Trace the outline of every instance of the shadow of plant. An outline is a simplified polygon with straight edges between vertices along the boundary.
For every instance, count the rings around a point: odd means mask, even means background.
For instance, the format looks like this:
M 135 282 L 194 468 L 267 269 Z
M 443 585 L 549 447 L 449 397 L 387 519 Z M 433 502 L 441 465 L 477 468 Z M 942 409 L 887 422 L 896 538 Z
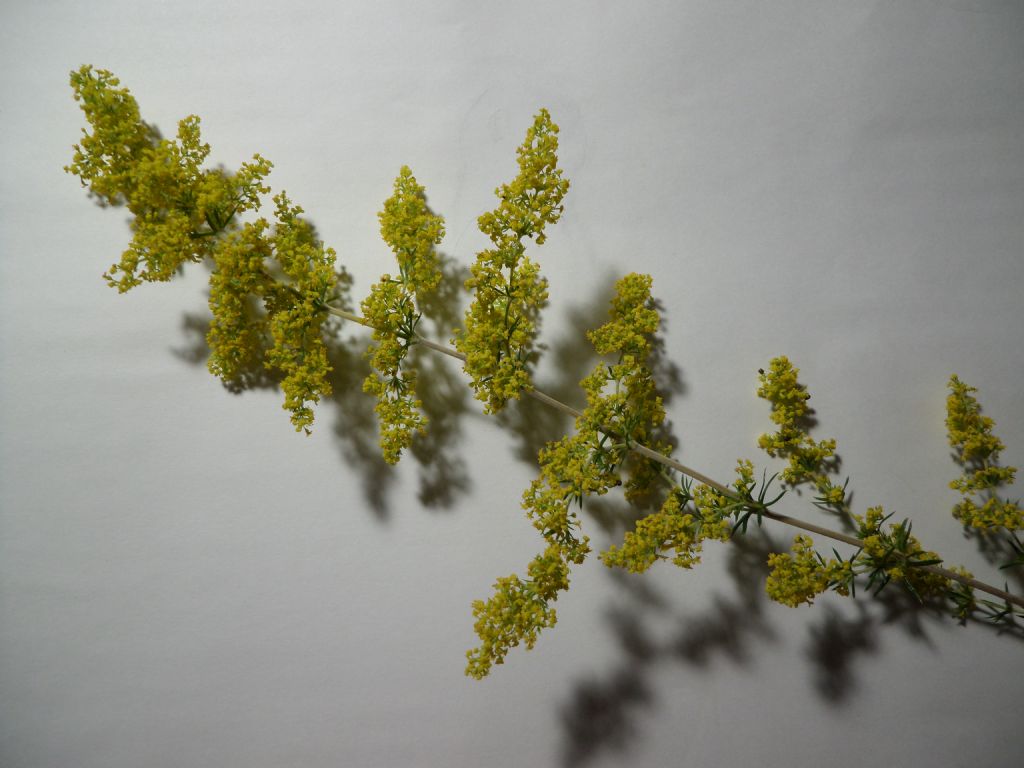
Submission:
M 606 321 L 608 303 L 612 295 L 609 289 L 590 303 L 567 309 L 569 332 L 545 346 L 546 370 L 551 368 L 557 375 L 542 373 L 534 378 L 536 388 L 552 397 L 577 409 L 585 407 L 584 396 L 579 384 L 598 359 L 585 336 L 585 331 Z M 528 397 L 523 397 L 510 404 L 495 416 L 497 423 L 515 438 L 514 454 L 516 458 L 530 466 L 536 466 L 538 453 L 548 442 L 557 440 L 573 429 L 573 420 L 571 416 Z
M 844 616 L 832 605 L 825 606 L 821 617 L 817 624 L 811 626 L 807 654 L 815 671 L 814 684 L 821 697 L 835 706 L 848 700 L 857 685 L 852 666 L 857 655 L 878 653 L 877 626 L 863 602 L 855 602 L 856 615 L 849 617 Z
M 383 460 L 378 441 L 378 429 L 373 398 L 363 392 L 362 383 L 371 370 L 365 354 L 369 337 L 351 337 L 347 341 L 334 340 L 328 344 L 328 357 L 333 371 L 329 378 L 332 388 L 333 420 L 332 429 L 338 448 L 347 464 L 359 472 L 364 498 L 377 517 L 384 522 L 389 516 L 387 492 L 397 480 L 397 469 Z
M 608 612 L 609 629 L 621 649 L 619 660 L 600 676 L 578 682 L 560 712 L 563 725 L 562 765 L 577 768 L 607 752 L 623 755 L 632 744 L 642 741 L 645 712 L 656 704 L 658 682 L 666 665 L 678 665 L 695 670 L 706 670 L 717 658 L 742 668 L 756 663 L 759 650 L 777 642 L 778 634 L 770 621 L 763 589 L 768 554 L 783 546 L 764 530 L 757 530 L 728 544 L 727 563 L 733 594 L 725 595 L 717 591 L 703 610 L 677 612 L 672 600 L 652 589 L 644 577 L 612 571 L 611 578 L 624 595 Z M 853 689 L 852 661 L 858 653 L 875 651 L 875 619 L 847 618 L 828 606 L 820 626 L 812 629 L 808 658 L 814 667 L 816 688 L 829 703 L 840 703 Z M 666 615 L 678 630 L 658 640 L 650 627 L 656 617 L 663 622 Z M 602 727 L 587 727 L 596 716 Z
M 646 576 L 610 571 L 613 583 L 624 593 L 606 613 L 610 631 L 621 649 L 620 659 L 605 674 L 578 683 L 560 712 L 564 734 L 561 764 L 572 768 L 583 765 L 607 751 L 622 754 L 641 736 L 644 712 L 656 704 L 657 666 L 677 662 L 696 668 L 706 668 L 718 654 L 741 666 L 748 664 L 755 650 L 776 637 L 765 617 L 760 589 L 768 553 L 775 544 L 760 530 L 738 540 L 729 549 L 728 566 L 737 595 L 731 598 L 716 594 L 708 610 L 678 615 L 672 622 L 679 629 L 666 638 L 658 639 L 650 628 L 652 618 L 671 616 L 674 602 L 650 586 Z M 595 719 L 601 727 L 589 726 Z
M 1024 544 L 1014 535 L 1001 531 L 988 535 L 970 530 L 964 530 L 964 538 L 973 539 L 979 551 L 991 565 L 999 569 L 1000 573 L 1008 582 L 1012 581 L 1015 586 L 1015 591 L 1024 591 L 1024 565 L 1021 564 L 1024 559 Z
M 362 382 L 370 369 L 364 358 L 366 340 L 353 337 L 341 338 L 340 324 L 333 323 L 333 332 L 325 335 L 325 344 L 331 369 L 328 379 L 333 393 L 326 399 L 334 405 L 335 416 L 332 430 L 345 461 L 360 472 L 364 497 L 379 519 L 387 518 L 387 490 L 396 478 L 395 469 L 382 460 L 377 443 L 377 428 L 372 399 L 362 393 Z M 184 314 L 181 327 L 187 343 L 171 351 L 179 358 L 193 365 L 205 365 L 209 355 L 206 337 L 210 324 L 210 315 L 196 312 Z M 224 388 L 233 394 L 241 394 L 247 391 L 266 390 L 276 391 L 280 389 L 281 376 L 262 367 L 254 367 L 245 371 L 235 380 L 223 383 Z
M 419 500 L 424 506 L 432 508 L 450 508 L 461 494 L 468 492 L 472 486 L 466 463 L 457 449 L 462 434 L 460 421 L 469 412 L 470 398 L 464 379 L 454 360 L 413 347 L 412 360 L 418 373 L 417 388 L 423 411 L 429 420 L 426 434 L 415 437 L 410 451 L 419 466 Z M 437 290 L 423 300 L 422 308 L 421 334 L 440 343 L 446 343 L 460 323 L 459 300 L 468 271 L 449 257 L 439 253 L 442 277 Z
M 606 612 L 609 631 L 619 643 L 619 658 L 602 673 L 577 682 L 559 712 L 563 727 L 562 766 L 577 768 L 609 752 L 623 757 L 634 743 L 642 742 L 644 717 L 657 704 L 657 683 L 668 664 L 698 670 L 706 669 L 719 657 L 740 668 L 756 664 L 758 651 L 779 641 L 764 591 L 768 554 L 785 549 L 787 544 L 761 528 L 728 543 L 727 568 L 731 583 L 731 595 L 713 594 L 706 609 L 679 611 L 673 600 L 651 586 L 644 576 L 612 571 L 609 576 L 622 595 L 611 600 Z M 843 707 L 859 689 L 855 668 L 862 659 L 880 653 L 883 633 L 897 631 L 930 649 L 934 647 L 929 629 L 949 625 L 948 611 L 941 603 L 920 604 L 906 591 L 891 587 L 876 594 L 866 594 L 809 608 L 804 656 L 811 668 L 813 688 L 828 706 Z M 1000 628 L 979 620 L 970 622 L 1024 641 L 1024 627 Z M 655 620 L 662 624 L 667 616 L 678 629 L 667 637 L 657 638 L 653 630 Z

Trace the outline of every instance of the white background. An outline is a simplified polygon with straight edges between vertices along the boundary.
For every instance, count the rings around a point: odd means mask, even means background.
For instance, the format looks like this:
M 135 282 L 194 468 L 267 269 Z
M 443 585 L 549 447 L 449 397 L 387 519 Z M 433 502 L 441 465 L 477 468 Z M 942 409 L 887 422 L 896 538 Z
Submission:
M 562 162 L 572 183 L 564 218 L 534 255 L 551 283 L 539 384 L 579 404 L 575 383 L 591 366 L 582 330 L 602 322 L 611 282 L 628 271 L 649 272 L 664 308 L 666 351 L 683 385 L 668 405 L 684 462 L 726 481 L 738 455 L 771 467 L 754 442 L 769 426 L 767 405 L 754 396 L 757 368 L 785 353 L 800 367 L 820 420 L 817 437 L 836 436 L 857 512 L 874 503 L 912 519 L 923 542 L 993 580 L 1002 579 L 949 515 L 955 474 L 943 427 L 946 378 L 954 371 L 976 386 L 1013 463 L 1024 462 L 1022 310 L 1024 209 L 1024 6 L 1010 0 L 843 2 L 56 2 L 7 0 L 0 7 L 0 355 L 0 764 L 6 767 L 698 765 L 1007 766 L 1018 762 L 1022 642 L 976 625 L 830 597 L 796 611 L 767 602 L 757 553 L 711 543 L 703 565 L 690 573 L 665 565 L 640 578 L 621 578 L 593 560 L 577 570 L 554 629 L 480 683 L 463 676 L 464 651 L 474 644 L 470 606 L 500 576 L 521 570 L 542 545 L 517 503 L 535 470 L 527 452 L 568 426 L 531 404 L 500 425 L 463 394 L 461 372 L 442 363 L 431 379 L 449 414 L 426 467 L 410 457 L 393 473 L 373 459 L 374 429 L 355 366 L 338 374 L 347 390 L 321 408 L 312 438 L 294 434 L 276 392 L 227 393 L 196 358 L 196 327 L 205 315 L 204 269 L 120 297 L 99 278 L 130 238 L 124 210 L 98 210 L 63 167 L 83 124 L 66 77 L 83 62 L 114 70 L 165 135 L 188 113 L 200 114 L 213 161 L 233 168 L 257 151 L 276 163 L 270 182 L 303 206 L 355 278 L 356 300 L 391 263 L 374 218 L 400 165 L 409 164 L 448 223 L 443 253 L 465 266 L 484 244 L 474 218 L 494 206 L 493 187 L 515 175 L 514 150 L 541 105 L 561 124 Z M 623 509 L 613 501 L 584 518 L 599 547 L 621 535 Z M 783 511 L 827 524 L 826 516 L 794 496 Z M 773 543 L 786 547 L 793 531 L 771 526 Z

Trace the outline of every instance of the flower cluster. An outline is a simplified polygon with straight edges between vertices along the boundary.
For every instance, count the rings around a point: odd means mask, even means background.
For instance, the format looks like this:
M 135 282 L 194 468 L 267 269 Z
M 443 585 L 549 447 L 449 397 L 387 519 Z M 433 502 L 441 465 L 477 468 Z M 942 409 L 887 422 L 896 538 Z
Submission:
M 776 433 L 760 435 L 757 444 L 771 456 L 788 458 L 788 465 L 782 472 L 783 480 L 793 487 L 807 481 L 813 483 L 819 493 L 818 502 L 841 510 L 845 502 L 845 488 L 832 483 L 828 476 L 834 467 L 836 442 L 833 438 L 815 442 L 807 432 L 808 421 L 812 412 L 807 403 L 811 396 L 797 379 L 799 369 L 794 368 L 785 355 L 771 359 L 768 371 L 759 370 L 760 386 L 756 395 L 771 402 L 771 419 L 779 428 Z
M 855 576 L 868 575 L 867 588 L 880 591 L 892 581 L 901 584 L 918 600 L 953 597 L 955 604 L 963 603 L 955 612 L 960 616 L 973 599 L 969 589 L 963 591 L 963 599 L 958 602 L 956 590 L 951 590 L 951 579 L 926 567 L 943 563 L 936 553 L 925 550 L 911 533 L 911 524 L 907 520 L 882 527 L 891 515 L 885 515 L 882 507 L 871 507 L 862 515 L 853 515 L 861 548 L 847 561 L 837 555 L 827 560 L 813 549 L 813 542 L 807 536 L 797 535 L 791 553 L 772 554 L 767 562 L 771 570 L 766 586 L 769 597 L 777 602 L 794 607 L 812 603 L 814 597 L 829 589 L 845 596 L 855 592 Z
M 285 277 L 284 288 L 274 286 L 263 298 L 269 317 L 273 345 L 266 358 L 265 367 L 285 374 L 281 385 L 285 395 L 284 408 L 292 413 L 291 420 L 297 430 L 307 431 L 313 420 L 313 413 L 307 402 L 318 403 L 321 397 L 331 394 L 331 387 L 327 377 L 331 371 L 322 332 L 326 315 L 325 304 L 335 298 L 338 281 L 334 267 L 337 254 L 317 239 L 311 225 L 299 217 L 303 209 L 292 205 L 284 193 L 274 196 L 276 225 L 273 235 L 269 240 L 270 249 Z
M 673 564 L 688 569 L 700 563 L 704 540 L 728 541 L 738 533 L 745 533 L 751 517 L 755 517 L 760 526 L 764 514 L 786 494 L 782 491 L 769 501 L 767 496 L 775 477 L 763 477 L 760 484 L 755 480 L 753 462 L 739 458 L 736 468 L 736 478 L 731 488 L 700 483 L 694 488 L 686 477 L 682 477 L 678 487 L 674 486 L 659 510 L 638 521 L 634 531 L 626 533 L 622 546 L 612 546 L 600 556 L 608 567 L 620 567 L 635 573 L 644 572 L 657 561 L 670 559 L 664 552 L 674 551 Z M 662 473 L 663 478 L 670 480 L 666 473 Z
M 188 262 L 212 262 L 209 302 L 213 317 L 207 339 L 211 349 L 209 369 L 228 385 L 236 385 L 262 367 L 283 378 L 284 406 L 297 430 L 307 430 L 313 419 L 311 404 L 330 392 L 328 363 L 323 337 L 326 302 L 347 288 L 347 275 L 335 271 L 335 253 L 316 239 L 312 226 L 298 216 L 302 211 L 282 193 L 275 197 L 275 226 L 263 218 L 240 226 L 239 215 L 260 209 L 260 196 L 271 192 L 263 182 L 272 165 L 257 154 L 232 175 L 220 169 L 202 169 L 211 148 L 201 141 L 199 119 L 192 115 L 180 121 L 176 139 L 159 139 L 156 131 L 141 120 L 137 102 L 110 72 L 85 66 L 71 74 L 71 85 L 91 127 L 75 147 L 72 162 L 65 170 L 74 174 L 106 205 L 125 205 L 133 215 L 131 244 L 104 277 L 122 293 L 144 282 L 168 281 Z
M 217 250 L 216 269 L 211 273 L 209 303 L 213 317 L 207 333 L 207 342 L 211 351 L 208 369 L 225 382 L 243 383 L 252 372 L 260 370 L 269 347 L 269 317 L 255 297 L 267 295 L 275 283 L 263 267 L 273 256 L 268 234 L 270 224 L 263 218 L 246 225 L 224 237 Z
M 957 452 L 958 462 L 965 467 L 965 474 L 950 483 L 950 487 L 960 492 L 964 498 L 954 507 L 953 514 L 967 528 L 987 532 L 1001 528 L 1009 532 L 1024 529 L 1024 512 L 1018 503 L 1001 499 L 994 491 L 1000 486 L 1013 483 L 1017 468 L 998 466 L 999 454 L 1005 446 L 993 432 L 994 420 L 980 414 L 981 406 L 971 393 L 978 391 L 954 375 L 950 378 L 946 425 L 950 444 Z
M 576 422 L 576 433 L 548 444 L 539 454 L 540 473 L 523 495 L 522 506 L 548 545 L 529 565 L 525 579 L 515 575 L 498 579 L 491 599 L 473 603 L 476 630 L 482 645 L 468 652 L 467 674 L 479 679 L 487 675 L 493 665 L 502 663 L 509 650 L 521 643 L 532 649 L 541 630 L 554 626 L 557 616 L 552 604 L 560 592 L 569 588 L 569 565 L 581 564 L 590 550 L 588 538 L 577 533 L 580 523 L 576 513 L 587 496 L 602 495 L 621 483 L 619 470 L 629 452 L 629 441 L 645 439 L 665 417 L 645 358 L 659 321 L 650 296 L 651 277 L 633 274 L 619 280 L 608 323 L 589 335 L 599 354 L 618 354 L 619 362 L 613 366 L 601 363 L 581 385 L 586 389 L 588 405 Z
M 656 428 L 664 422 L 665 413 L 648 360 L 651 353 L 651 341 L 659 328 L 660 318 L 651 298 L 652 277 L 644 274 L 631 273 L 617 281 L 609 322 L 586 334 L 599 355 L 617 355 L 615 364 L 597 366 L 581 384 L 588 397 L 588 427 L 595 430 L 603 429 L 621 440 L 626 451 L 623 458 L 627 475 L 625 492 L 627 500 L 637 499 L 647 493 L 661 472 L 661 464 L 627 450 L 635 444 L 644 445 L 664 455 L 670 454 L 671 446 L 656 437 Z
M 499 207 L 478 218 L 479 229 L 491 240 L 493 247 L 479 253 L 465 285 L 475 296 L 465 316 L 465 327 L 454 339 L 455 346 L 466 356 L 465 367 L 476 397 L 485 403 L 485 412 L 496 412 L 531 386 L 530 369 L 536 358 L 535 344 L 540 310 L 547 301 L 547 281 L 540 275 L 538 266 L 525 255 L 524 239 L 532 239 L 539 245 L 546 240 L 545 227 L 559 220 L 563 209 L 562 200 L 570 185 L 557 167 L 558 127 L 553 123 L 547 110 L 542 109 L 536 116 L 523 144 L 517 149 L 519 173 L 513 181 L 498 188 Z
M 147 153 L 151 153 L 159 141 L 157 131 L 142 121 L 137 102 L 126 88 L 118 88 L 120 81 L 111 72 L 86 65 L 69 75 L 75 99 L 79 103 L 93 132 L 83 128 L 81 143 L 75 145 L 72 163 L 64 169 L 79 176 L 84 186 L 88 186 L 91 192 L 108 205 L 134 205 L 135 190 L 138 185 L 136 168 Z
M 377 398 L 376 410 L 381 432 L 380 443 L 385 461 L 396 464 L 403 450 L 411 445 L 414 434 L 425 432 L 427 421 L 416 394 L 416 370 L 402 366 L 409 350 L 416 340 L 416 329 L 421 317 L 420 304 L 423 297 L 437 289 L 442 275 L 435 247 L 445 235 L 443 217 L 432 214 L 427 206 L 423 187 L 418 184 L 410 169 L 403 166 L 394 183 L 394 194 L 385 201 L 383 210 L 378 214 L 382 236 L 394 253 L 399 265 L 399 276 L 384 274 L 361 305 L 364 317 L 373 329 L 373 342 L 366 351 L 374 371 L 365 379 L 363 389 Z
M 843 595 L 849 595 L 853 578 L 853 569 L 850 561 L 832 558 L 827 561 L 813 549 L 813 542 L 808 536 L 796 535 L 790 553 L 777 553 L 769 556 L 768 565 L 771 570 L 766 582 L 766 590 L 769 597 L 777 602 L 793 607 L 812 603 L 815 597 L 831 588 Z
M 867 508 L 865 515 L 853 515 L 857 525 L 857 538 L 861 540 L 861 549 L 854 559 L 858 573 L 868 573 L 868 589 L 874 586 L 881 591 L 891 580 L 900 583 L 918 599 L 945 595 L 950 581 L 941 575 L 925 569 L 924 566 L 942 564 L 942 559 L 934 552 L 924 550 L 916 537 L 911 534 L 912 525 L 909 520 L 890 524 L 886 530 L 882 525 L 891 515 L 885 515 L 882 507 Z
M 688 569 L 699 563 L 704 541 L 710 539 L 725 542 L 733 535 L 733 524 L 730 517 L 732 509 L 728 499 L 721 492 L 702 484 L 691 494 L 689 485 L 684 483 L 671 491 L 658 511 L 638 520 L 634 531 L 626 533 L 621 546 L 612 546 L 600 555 L 606 566 L 623 568 L 633 573 L 641 573 L 649 569 L 656 561 L 669 559 L 663 552 L 673 551 L 672 564 Z
M 262 184 L 272 165 L 257 154 L 234 175 L 219 169 L 200 169 L 211 149 L 201 141 L 199 117 L 189 116 L 179 122 L 176 139 L 158 139 L 156 131 L 141 120 L 138 105 L 127 89 L 117 87 L 120 81 L 109 72 L 85 66 L 71 74 L 71 86 L 92 128 L 74 148 L 73 162 L 64 169 L 74 174 L 105 204 L 126 205 L 133 215 L 133 239 L 119 261 L 104 274 L 109 283 L 123 293 L 145 281 L 167 281 L 174 276 L 185 262 L 198 262 L 211 255 L 216 245 L 213 237 L 224 230 L 236 214 L 259 207 L 259 195 L 270 191 Z
M 766 494 L 773 480 L 765 479 L 755 499 L 754 492 L 758 489 L 752 462 L 743 459 L 737 461 L 736 478 L 730 493 L 702 483 L 692 490 L 686 479 L 666 497 L 660 509 L 638 521 L 635 530 L 626 534 L 621 546 L 612 546 L 600 556 L 608 567 L 620 567 L 635 573 L 646 571 L 658 560 L 669 559 L 665 552 L 674 551 L 673 564 L 688 569 L 699 563 L 704 540 L 727 541 L 736 531 L 745 532 L 748 519 L 753 515 L 759 516 L 783 495 L 766 502 Z M 634 432 L 631 420 L 638 411 L 645 416 L 636 423 L 659 423 L 664 417 L 661 401 L 657 397 L 647 368 L 634 366 L 634 355 L 647 353 L 646 341 L 657 326 L 657 315 L 642 298 L 651 286 L 635 274 L 624 281 L 616 300 L 618 316 L 629 321 L 610 323 L 589 336 L 600 352 L 620 350 L 622 370 L 630 380 L 629 391 L 643 393 L 641 400 L 650 411 L 629 409 L 624 417 L 615 411 L 619 402 L 617 392 L 603 400 L 606 411 L 599 416 L 603 421 L 621 424 L 620 432 L 627 440 L 650 445 L 650 434 Z M 617 372 L 615 366 L 609 366 L 604 381 L 597 371 L 584 385 L 599 392 Z M 647 484 L 662 472 L 652 461 L 638 477 L 645 482 L 637 484 L 636 491 L 646 490 Z M 661 453 L 668 455 L 669 446 L 654 444 Z

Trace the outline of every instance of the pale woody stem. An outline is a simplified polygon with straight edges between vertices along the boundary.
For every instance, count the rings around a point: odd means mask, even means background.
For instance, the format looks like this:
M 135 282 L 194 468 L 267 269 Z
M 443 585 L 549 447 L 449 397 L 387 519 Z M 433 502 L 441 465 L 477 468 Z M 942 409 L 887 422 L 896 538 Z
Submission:
M 640 454 L 714 489 L 733 500 L 740 500 L 735 491 L 695 470 L 640 444 L 630 443 L 631 449 Z M 789 516 L 774 512 L 755 502 L 753 506 L 760 507 L 755 514 L 856 547 L 861 548 L 863 543 L 858 538 Z M 922 570 L 933 573 L 947 579 L 956 581 L 1015 605 L 1024 607 L 1024 597 L 1017 596 L 970 577 L 966 577 L 950 570 L 936 565 L 920 566 Z M 582 415 L 580 411 L 536 389 L 530 389 L 525 394 L 576 419 Z M 444 345 L 428 340 L 417 334 L 417 343 L 453 358 L 464 361 L 465 355 Z M 365 319 L 355 314 L 324 304 L 325 310 L 330 314 L 368 327 L 372 327 Z

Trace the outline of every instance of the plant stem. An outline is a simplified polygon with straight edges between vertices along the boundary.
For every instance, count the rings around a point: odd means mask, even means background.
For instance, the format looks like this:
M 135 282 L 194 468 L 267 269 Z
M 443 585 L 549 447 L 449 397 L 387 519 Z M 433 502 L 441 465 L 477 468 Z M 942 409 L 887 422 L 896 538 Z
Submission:
M 755 509 L 757 514 L 775 521 L 829 538 L 857 548 L 862 548 L 862 541 L 855 537 L 789 516 L 772 511 L 762 504 L 741 499 L 734 490 L 671 458 L 663 455 L 641 444 L 630 442 L 631 449 L 640 454 L 714 489 L 732 500 L 744 502 Z M 994 596 L 1008 603 L 1024 608 L 1024 597 L 1014 595 L 973 578 L 964 576 L 937 565 L 919 566 L 923 570 L 966 585 L 974 589 Z M 576 418 L 582 416 L 581 412 L 541 391 L 531 388 L 525 393 L 536 400 Z M 423 346 L 461 361 L 465 361 L 465 355 L 449 347 L 432 341 L 416 333 L 416 341 Z M 369 322 L 357 315 L 325 304 L 324 309 L 330 314 L 372 328 Z

